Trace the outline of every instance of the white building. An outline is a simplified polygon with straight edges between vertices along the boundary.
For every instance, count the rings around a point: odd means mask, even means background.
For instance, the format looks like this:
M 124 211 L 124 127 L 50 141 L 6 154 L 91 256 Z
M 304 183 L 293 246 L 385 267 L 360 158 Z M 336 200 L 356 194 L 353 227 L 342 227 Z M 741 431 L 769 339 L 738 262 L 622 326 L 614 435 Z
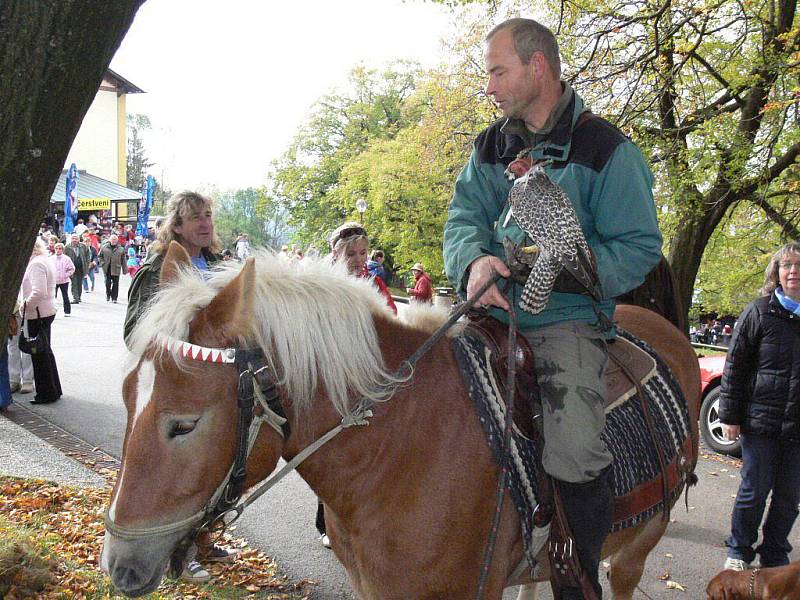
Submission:
M 140 193 L 127 188 L 127 130 L 126 95 L 133 93 L 144 93 L 141 89 L 110 69 L 107 70 L 100 87 L 83 121 L 65 162 L 64 170 L 51 198 L 55 210 L 63 212 L 66 170 L 74 162 L 80 173 L 77 189 L 81 213 L 107 211 L 105 215 L 109 219 L 128 222 L 135 221 Z

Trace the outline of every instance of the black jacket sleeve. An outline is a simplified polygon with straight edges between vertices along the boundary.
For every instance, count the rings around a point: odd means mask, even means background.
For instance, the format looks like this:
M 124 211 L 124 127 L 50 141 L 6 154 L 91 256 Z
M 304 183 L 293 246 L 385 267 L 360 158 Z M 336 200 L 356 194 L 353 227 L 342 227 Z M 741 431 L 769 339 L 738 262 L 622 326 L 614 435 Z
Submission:
M 754 379 L 758 365 L 758 351 L 761 335 L 761 316 L 757 302 L 753 302 L 745 309 L 740 317 L 738 326 L 734 332 L 727 355 L 722 377 L 719 416 L 722 423 L 730 425 L 742 425 L 746 414 L 746 405 L 750 400 Z
M 160 273 L 163 257 L 157 254 L 151 259 L 146 261 L 137 272 L 132 281 L 128 292 L 128 304 L 124 326 L 123 336 L 125 343 L 129 346 L 128 339 L 148 303 L 157 290 L 160 282 Z

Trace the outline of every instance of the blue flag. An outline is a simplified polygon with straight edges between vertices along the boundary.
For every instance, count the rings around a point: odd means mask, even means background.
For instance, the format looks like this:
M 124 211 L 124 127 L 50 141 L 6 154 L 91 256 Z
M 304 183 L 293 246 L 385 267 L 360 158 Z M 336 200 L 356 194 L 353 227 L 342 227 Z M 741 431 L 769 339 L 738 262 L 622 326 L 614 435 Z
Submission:
M 77 193 L 78 171 L 75 163 L 72 163 L 67 173 L 65 185 L 66 190 L 64 208 L 64 233 L 72 233 L 78 218 L 78 202 Z
M 142 193 L 139 205 L 137 225 L 136 234 L 146 238 L 148 234 L 148 224 L 149 216 L 152 206 L 155 181 L 152 175 L 148 175 L 142 186 Z

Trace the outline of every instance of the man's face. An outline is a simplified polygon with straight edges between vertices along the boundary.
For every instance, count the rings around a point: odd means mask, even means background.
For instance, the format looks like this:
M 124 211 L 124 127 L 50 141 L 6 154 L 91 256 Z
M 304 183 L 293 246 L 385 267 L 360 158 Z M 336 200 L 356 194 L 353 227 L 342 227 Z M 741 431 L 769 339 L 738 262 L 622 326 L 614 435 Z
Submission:
M 111 246 L 116 246 L 118 242 L 118 237 L 115 235 L 111 235 L 109 239 L 109 242 Z
M 79 240 L 77 237 L 78 236 L 72 236 L 71 241 L 72 246 L 76 247 L 78 246 L 80 241 Z
M 421 277 L 422 273 L 421 271 L 417 270 L 412 270 L 412 273 L 415 279 L 416 280 L 417 280 Z
M 534 59 L 535 53 L 528 65 L 523 64 L 515 50 L 511 30 L 506 28 L 496 33 L 488 42 L 485 51 L 485 66 L 488 77 L 485 93 L 492 97 L 507 118 L 525 119 L 540 94 L 540 83 L 535 74 L 535 64 Z
M 192 212 L 182 218 L 182 224 L 174 227 L 174 232 L 179 235 L 182 240 L 198 248 L 206 248 L 212 245 L 214 233 L 214 227 L 211 208 L 208 205 Z

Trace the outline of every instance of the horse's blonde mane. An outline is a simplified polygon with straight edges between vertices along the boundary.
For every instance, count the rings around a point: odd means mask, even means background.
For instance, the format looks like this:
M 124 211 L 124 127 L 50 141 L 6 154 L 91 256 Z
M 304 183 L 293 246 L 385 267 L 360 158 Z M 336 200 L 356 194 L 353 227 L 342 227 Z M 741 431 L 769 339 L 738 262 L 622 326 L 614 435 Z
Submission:
M 397 382 L 387 370 L 381 354 L 373 321 L 374 316 L 392 316 L 385 301 L 367 279 L 348 277 L 343 267 L 331 264 L 329 260 L 306 258 L 301 261 L 289 261 L 264 249 L 255 253 L 256 285 L 254 310 L 239 343 L 260 346 L 295 406 L 301 410 L 309 407 L 319 383 L 324 386 L 333 405 L 343 415 L 349 414 L 353 400 L 364 397 L 379 401 L 385 400 L 391 393 L 392 384 Z M 168 285 L 162 287 L 154 297 L 129 338 L 132 358 L 137 361 L 158 333 L 187 341 L 190 322 L 242 268 L 238 262 L 227 262 L 202 277 L 193 269 L 185 269 Z

